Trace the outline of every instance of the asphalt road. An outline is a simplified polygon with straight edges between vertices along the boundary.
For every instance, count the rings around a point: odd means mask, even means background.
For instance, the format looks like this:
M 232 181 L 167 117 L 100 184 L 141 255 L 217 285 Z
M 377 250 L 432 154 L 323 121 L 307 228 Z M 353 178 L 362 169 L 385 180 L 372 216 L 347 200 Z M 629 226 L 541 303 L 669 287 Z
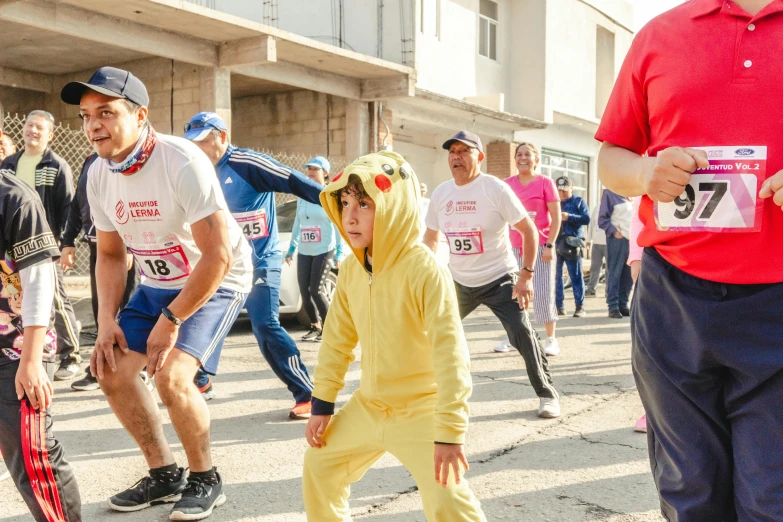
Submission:
M 563 415 L 554 421 L 536 418 L 537 402 L 517 352 L 494 354 L 491 348 L 505 336 L 497 320 L 483 307 L 466 319 L 465 327 L 471 351 L 474 388 L 467 452 L 472 466 L 467 476 L 490 521 L 660 521 L 658 503 L 647 460 L 646 438 L 630 429 L 642 411 L 631 374 L 629 321 L 607 319 L 602 298 L 587 299 L 588 317 L 581 319 L 566 317 L 557 328 L 563 354 L 549 360 L 553 377 L 560 392 Z M 219 375 L 214 379 L 218 397 L 210 402 L 214 459 L 225 481 L 228 500 L 209 520 L 230 522 L 306 521 L 301 495 L 301 469 L 306 443 L 303 437 L 305 422 L 286 419 L 293 399 L 263 361 L 247 321 L 236 325 L 224 347 Z M 106 507 L 105 498 L 133 484 L 147 471 L 139 451 L 115 418 L 100 391 L 75 393 L 64 383 L 56 383 L 55 428 L 73 466 L 81 488 L 85 521 L 149 522 L 167 520 L 169 508 L 162 506 L 131 514 L 111 513 Z M 351 504 L 355 519 L 376 522 L 425 522 L 420 499 L 410 475 L 392 456 L 382 458 L 352 490 Z M 0 482 L 0 522 L 19 522 L 32 520 L 10 480 Z M 186 461 L 164 409 L 165 429 L 181 466 Z M 298 342 L 308 369 L 313 370 L 318 345 Z M 359 362 L 350 367 L 348 387 L 338 400 L 343 402 L 358 385 Z M 304 331 L 289 322 L 292 335 L 298 340 Z M 79 302 L 81 311 L 89 306 Z

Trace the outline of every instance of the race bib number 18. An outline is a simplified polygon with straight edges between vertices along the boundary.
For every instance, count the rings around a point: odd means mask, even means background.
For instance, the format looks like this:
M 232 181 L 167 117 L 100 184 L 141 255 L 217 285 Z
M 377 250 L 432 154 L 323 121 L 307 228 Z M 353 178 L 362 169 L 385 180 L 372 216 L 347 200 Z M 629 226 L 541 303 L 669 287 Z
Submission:
M 188 276 L 191 272 L 191 268 L 188 261 L 182 246 L 177 243 L 168 247 L 154 248 L 150 249 L 148 245 L 136 245 L 129 247 L 129 251 L 134 255 L 139 265 L 144 276 L 157 281 L 171 281 L 180 279 Z
M 454 229 L 444 232 L 448 241 L 451 254 L 458 255 L 474 255 L 483 253 L 483 245 L 482 234 L 480 228 L 468 228 L 464 229 Z
M 767 148 L 762 146 L 736 146 L 734 147 L 697 147 L 707 152 L 709 163 L 708 167 L 694 172 L 684 192 L 671 203 L 655 202 L 655 213 L 657 228 L 664 231 L 740 232 L 760 231 L 763 206 L 763 200 L 758 198 L 758 193 L 765 178 L 766 170 Z

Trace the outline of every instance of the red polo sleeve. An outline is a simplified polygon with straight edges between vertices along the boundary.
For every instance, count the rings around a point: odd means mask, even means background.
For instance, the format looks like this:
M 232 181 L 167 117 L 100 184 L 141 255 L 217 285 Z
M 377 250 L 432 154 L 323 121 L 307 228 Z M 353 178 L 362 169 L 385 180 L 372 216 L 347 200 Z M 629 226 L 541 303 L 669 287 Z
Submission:
M 635 39 L 625 59 L 615 84 L 595 137 L 599 141 L 612 143 L 642 155 L 647 151 L 650 141 L 650 132 L 648 108 L 643 76 L 640 73 L 636 63 L 643 61 L 644 46 L 642 41 L 645 37 L 641 32 Z

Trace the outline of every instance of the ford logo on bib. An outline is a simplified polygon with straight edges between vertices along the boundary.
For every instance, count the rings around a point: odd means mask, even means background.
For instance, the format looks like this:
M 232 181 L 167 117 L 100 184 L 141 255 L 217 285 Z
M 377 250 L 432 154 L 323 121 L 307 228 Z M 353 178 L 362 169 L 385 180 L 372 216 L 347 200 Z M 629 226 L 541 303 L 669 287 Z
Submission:
M 749 156 L 754 154 L 755 152 L 753 149 L 747 148 L 736 149 L 735 153 L 740 156 Z

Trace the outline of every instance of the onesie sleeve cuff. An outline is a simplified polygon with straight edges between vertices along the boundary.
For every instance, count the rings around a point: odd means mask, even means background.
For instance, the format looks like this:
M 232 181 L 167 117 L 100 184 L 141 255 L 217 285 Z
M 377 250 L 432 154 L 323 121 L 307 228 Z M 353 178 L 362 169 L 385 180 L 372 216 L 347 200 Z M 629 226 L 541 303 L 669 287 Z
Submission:
M 335 409 L 335 403 L 326 401 L 313 397 L 312 400 L 311 415 L 334 415 Z

